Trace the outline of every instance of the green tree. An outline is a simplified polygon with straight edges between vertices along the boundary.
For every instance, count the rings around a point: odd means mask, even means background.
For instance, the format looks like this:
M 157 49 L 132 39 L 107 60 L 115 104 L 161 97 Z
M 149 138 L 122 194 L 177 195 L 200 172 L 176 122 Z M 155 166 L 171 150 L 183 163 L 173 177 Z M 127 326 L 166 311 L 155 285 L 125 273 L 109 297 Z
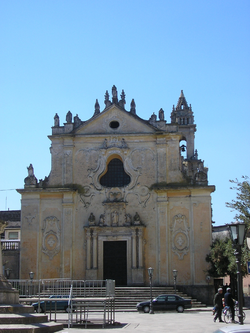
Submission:
M 226 202 L 226 206 L 232 209 L 232 211 L 237 211 L 237 213 L 234 218 L 240 222 L 245 222 L 249 228 L 250 224 L 250 186 L 249 177 L 247 176 L 242 176 L 242 181 L 237 180 L 239 179 L 234 180 L 230 180 L 231 184 L 236 184 L 230 188 L 237 191 L 236 200 L 232 200 L 231 202 Z

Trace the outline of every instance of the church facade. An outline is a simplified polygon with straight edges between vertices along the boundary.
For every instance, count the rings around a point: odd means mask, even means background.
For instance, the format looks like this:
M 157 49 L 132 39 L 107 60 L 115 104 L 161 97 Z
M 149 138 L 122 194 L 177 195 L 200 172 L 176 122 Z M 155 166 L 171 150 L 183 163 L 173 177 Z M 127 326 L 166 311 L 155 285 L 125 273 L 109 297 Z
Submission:
M 112 278 L 116 280 L 116 285 L 145 285 L 149 284 L 147 270 L 150 266 L 154 268 L 153 285 L 173 285 L 173 269 L 178 270 L 178 284 L 193 286 L 206 285 L 206 274 L 207 264 L 204 258 L 209 251 L 212 238 L 211 211 L 211 193 L 215 190 L 214 186 L 208 184 L 207 169 L 194 148 L 194 140 L 196 128 L 192 108 L 188 105 L 182 90 L 176 106 L 173 106 L 170 123 L 166 122 L 164 111 L 160 109 L 158 117 L 154 114 L 146 121 L 137 115 L 134 99 L 130 105 L 130 111 L 125 109 L 125 94 L 123 90 L 119 99 L 117 89 L 114 85 L 110 96 L 106 90 L 104 110 L 100 111 L 100 105 L 96 99 L 94 114 L 89 120 L 82 121 L 77 114 L 74 118 L 69 110 L 66 116 L 66 122 L 61 126 L 59 116 L 55 115 L 51 136 L 51 173 L 43 180 L 37 181 L 32 164 L 28 167 L 28 175 L 25 179 L 24 188 L 18 190 L 22 197 L 21 218 L 21 234 L 20 279 L 28 279 L 28 272 L 33 271 L 36 279 L 51 278 L 92 279 L 96 280 Z

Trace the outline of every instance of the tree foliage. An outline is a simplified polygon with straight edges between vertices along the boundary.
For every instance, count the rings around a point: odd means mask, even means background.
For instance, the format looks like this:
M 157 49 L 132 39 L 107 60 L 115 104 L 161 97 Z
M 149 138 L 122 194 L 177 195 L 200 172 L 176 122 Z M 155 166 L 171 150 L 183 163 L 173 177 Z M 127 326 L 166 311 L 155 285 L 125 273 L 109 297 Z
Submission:
M 207 272 L 210 276 L 217 277 L 224 277 L 228 275 L 231 277 L 235 277 L 237 273 L 237 269 L 236 258 L 234 254 L 235 250 L 233 247 L 231 239 L 228 237 L 224 238 L 216 238 L 211 245 L 209 254 L 206 257 L 206 262 L 210 263 L 210 267 Z M 247 275 L 247 262 L 249 259 L 249 251 L 245 245 L 242 249 L 241 264 L 241 268 L 242 276 Z
M 237 191 L 236 200 L 232 200 L 232 202 L 226 202 L 226 206 L 230 208 L 231 208 L 233 212 L 234 210 L 238 212 L 235 217 L 239 222 L 243 222 L 250 226 L 250 184 L 249 177 L 247 176 L 242 176 L 242 181 L 237 180 L 239 179 L 234 180 L 230 180 L 231 183 L 235 185 L 229 188 Z

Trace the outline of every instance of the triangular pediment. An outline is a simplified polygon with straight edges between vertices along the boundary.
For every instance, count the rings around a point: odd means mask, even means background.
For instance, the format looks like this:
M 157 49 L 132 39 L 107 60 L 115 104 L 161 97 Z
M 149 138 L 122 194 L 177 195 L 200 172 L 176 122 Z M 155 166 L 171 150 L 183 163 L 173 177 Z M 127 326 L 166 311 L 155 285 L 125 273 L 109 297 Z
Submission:
M 117 105 L 113 104 L 102 112 L 92 118 L 81 125 L 75 132 L 76 135 L 83 134 L 112 134 L 134 134 L 138 133 L 147 134 L 156 133 L 157 129 L 146 121 L 135 115 L 120 108 Z

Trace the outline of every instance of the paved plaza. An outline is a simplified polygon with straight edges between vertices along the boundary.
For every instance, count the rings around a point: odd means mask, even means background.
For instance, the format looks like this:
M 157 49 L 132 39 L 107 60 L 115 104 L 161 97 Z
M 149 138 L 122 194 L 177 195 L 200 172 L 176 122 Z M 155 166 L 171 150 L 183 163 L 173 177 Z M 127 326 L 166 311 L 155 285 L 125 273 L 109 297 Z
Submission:
M 165 332 L 173 332 L 177 333 L 181 332 L 194 333 L 211 333 L 223 326 L 230 325 L 225 323 L 213 322 L 212 308 L 207 308 L 206 311 L 202 310 L 195 311 L 193 310 L 183 312 L 185 313 L 170 312 L 150 314 L 147 314 L 135 312 L 117 312 L 114 320 L 121 325 L 113 325 L 103 329 L 101 328 L 95 328 L 91 327 L 86 329 L 82 327 L 76 328 L 66 328 L 60 333 L 72 333 L 87 332 L 104 333 L 110 332 L 114 333 L 126 331 L 127 332 L 158 332 L 156 333 Z M 244 310 L 246 314 L 245 324 L 250 325 L 250 310 Z M 229 324 L 232 325 L 240 325 L 238 324 Z

